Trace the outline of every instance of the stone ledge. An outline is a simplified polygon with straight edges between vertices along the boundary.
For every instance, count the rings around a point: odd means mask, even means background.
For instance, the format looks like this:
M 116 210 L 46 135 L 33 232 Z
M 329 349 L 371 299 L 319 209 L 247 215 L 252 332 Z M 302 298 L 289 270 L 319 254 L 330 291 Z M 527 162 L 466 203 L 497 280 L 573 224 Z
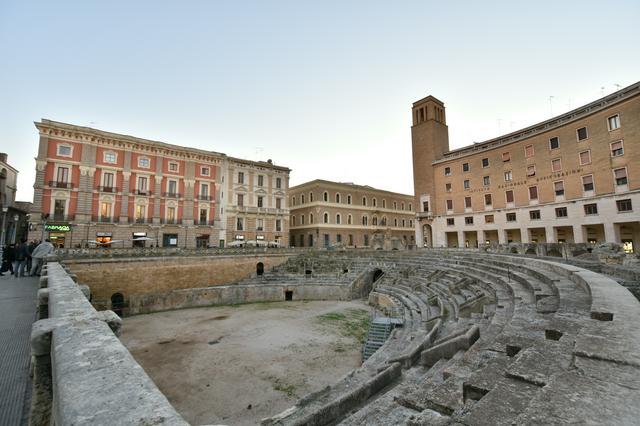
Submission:
M 59 425 L 88 424 L 97 426 L 117 424 L 130 425 L 155 424 L 188 425 L 181 417 L 116 337 L 120 333 L 122 320 L 110 311 L 98 312 L 91 306 L 82 288 L 73 281 L 59 263 L 49 263 L 46 268 L 47 276 L 42 282 L 48 287 L 39 291 L 39 303 L 47 303 L 49 317 L 36 322 L 32 329 L 32 351 L 38 367 L 50 362 L 50 369 L 41 370 L 50 377 L 34 377 L 34 388 L 53 378 L 51 393 L 40 393 L 31 410 L 38 412 L 43 405 L 52 406 L 50 423 Z

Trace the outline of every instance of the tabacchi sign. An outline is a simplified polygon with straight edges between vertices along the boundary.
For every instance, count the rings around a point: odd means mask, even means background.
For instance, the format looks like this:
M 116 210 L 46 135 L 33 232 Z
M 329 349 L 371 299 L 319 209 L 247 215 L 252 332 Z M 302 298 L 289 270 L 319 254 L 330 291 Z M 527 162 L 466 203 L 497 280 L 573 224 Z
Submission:
M 68 232 L 72 229 L 71 228 L 69 224 L 46 224 L 45 227 L 45 231 L 52 232 Z

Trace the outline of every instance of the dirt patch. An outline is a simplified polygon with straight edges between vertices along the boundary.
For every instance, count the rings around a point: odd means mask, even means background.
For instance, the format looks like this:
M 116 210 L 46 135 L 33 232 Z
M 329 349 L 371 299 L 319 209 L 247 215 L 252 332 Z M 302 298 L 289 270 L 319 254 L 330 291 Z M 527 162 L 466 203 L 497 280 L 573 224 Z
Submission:
M 360 302 L 328 302 L 283 302 L 182 310 L 126 318 L 121 339 L 173 405 L 192 424 L 215 424 L 244 425 L 259 424 L 260 419 L 274 415 L 294 405 L 298 398 L 334 383 L 350 371 L 360 366 L 361 341 L 364 337 L 369 316 L 367 306 Z

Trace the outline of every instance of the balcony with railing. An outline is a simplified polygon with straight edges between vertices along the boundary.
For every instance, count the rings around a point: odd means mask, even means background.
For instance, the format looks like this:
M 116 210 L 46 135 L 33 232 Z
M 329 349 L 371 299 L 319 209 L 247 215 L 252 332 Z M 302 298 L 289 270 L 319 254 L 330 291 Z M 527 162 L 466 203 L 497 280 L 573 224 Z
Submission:
M 129 223 L 138 224 L 152 223 L 152 220 L 147 218 L 133 218 L 129 217 Z
M 141 190 L 137 189 L 131 192 L 135 195 L 147 196 L 151 196 L 152 195 L 152 191 L 148 190 Z
M 163 197 L 170 198 L 181 198 L 182 196 L 182 194 L 173 192 L 163 192 L 162 195 Z
M 177 225 L 182 224 L 182 219 L 172 219 L 162 218 L 161 220 L 161 224 L 172 225 Z
M 113 223 L 114 221 L 114 217 L 110 216 L 92 216 L 92 220 L 93 222 L 102 223 Z
M 115 193 L 119 191 L 119 188 L 111 186 L 102 186 L 98 187 L 99 192 L 111 193 Z
M 214 221 L 212 220 L 206 221 L 208 220 L 196 220 L 195 223 L 196 225 L 201 226 L 212 226 L 214 225 Z
M 197 198 L 202 201 L 212 201 L 213 199 L 213 197 L 209 195 L 201 194 L 196 196 L 198 197 Z
M 72 189 L 73 188 L 73 184 L 71 182 L 55 181 L 49 181 L 49 187 L 56 188 Z
M 58 221 L 72 221 L 76 218 L 74 214 L 67 214 L 53 213 L 55 214 L 49 216 L 48 219 L 49 222 Z
M 268 207 L 242 206 L 236 206 L 236 211 L 242 213 L 250 213 L 273 214 L 283 214 L 286 212 L 282 209 Z

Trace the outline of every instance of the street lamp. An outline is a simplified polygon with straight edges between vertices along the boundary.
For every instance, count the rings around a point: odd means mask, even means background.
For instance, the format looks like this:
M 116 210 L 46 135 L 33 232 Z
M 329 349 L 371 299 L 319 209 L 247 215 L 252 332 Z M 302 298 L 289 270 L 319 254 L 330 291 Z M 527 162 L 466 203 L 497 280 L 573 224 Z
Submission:
M 3 247 L 5 246 L 5 233 L 6 219 L 6 215 L 8 211 L 8 207 L 3 207 L 2 210 L 3 214 L 2 225 L 0 240 L 0 246 Z
M 15 214 L 13 218 L 14 220 L 13 233 L 11 237 L 11 242 L 14 243 L 16 242 L 18 230 L 19 220 L 19 215 L 17 214 Z

